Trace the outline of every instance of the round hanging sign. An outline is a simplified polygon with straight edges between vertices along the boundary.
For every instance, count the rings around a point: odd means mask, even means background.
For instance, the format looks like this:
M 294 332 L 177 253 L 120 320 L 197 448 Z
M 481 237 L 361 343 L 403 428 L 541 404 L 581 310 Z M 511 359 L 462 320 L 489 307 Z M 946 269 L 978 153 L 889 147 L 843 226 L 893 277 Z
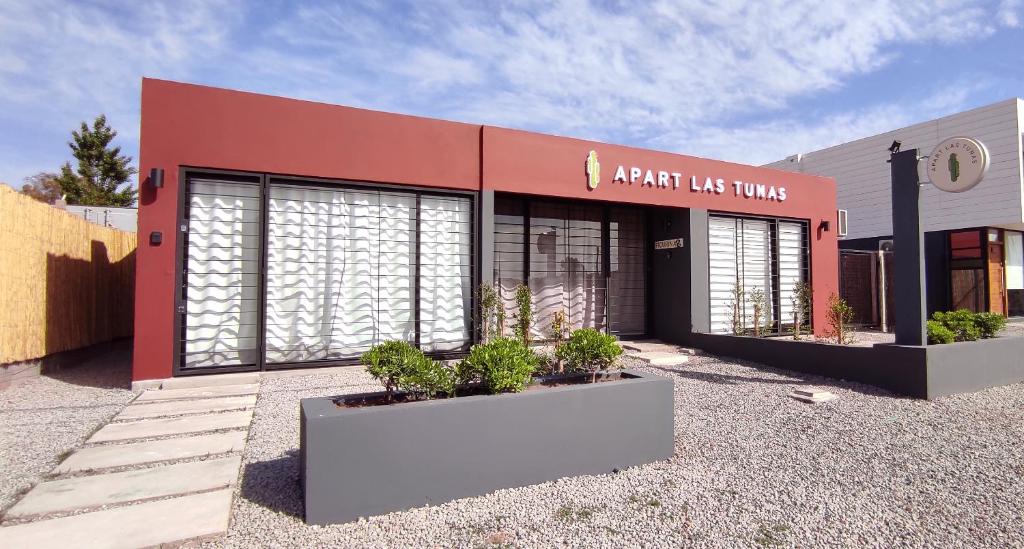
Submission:
M 990 161 L 990 155 L 983 143 L 972 138 L 960 137 L 953 137 L 940 142 L 933 150 L 928 160 L 927 171 L 930 182 L 939 189 L 946 192 L 964 192 L 973 188 L 983 179 L 989 167 Z

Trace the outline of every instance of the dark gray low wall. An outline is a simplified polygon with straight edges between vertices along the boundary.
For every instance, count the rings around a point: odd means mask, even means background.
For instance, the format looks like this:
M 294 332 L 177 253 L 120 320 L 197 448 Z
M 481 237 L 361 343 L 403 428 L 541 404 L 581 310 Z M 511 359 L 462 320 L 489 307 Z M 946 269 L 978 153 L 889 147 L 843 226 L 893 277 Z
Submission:
M 927 346 L 928 381 L 928 399 L 955 394 L 975 391 L 1024 381 L 1024 337 L 1008 337 L 943 345 Z
M 970 392 L 1024 381 L 1024 337 L 1011 337 L 941 345 L 920 346 L 876 345 L 872 347 L 843 346 L 775 338 L 769 339 L 727 335 L 693 333 L 689 339 L 689 344 L 717 355 L 739 358 L 782 369 L 868 384 L 910 397 L 931 399 L 947 395 Z
M 690 345 L 718 355 L 733 357 L 751 361 L 782 369 L 857 382 L 880 387 L 897 393 L 918 398 L 927 398 L 927 373 L 924 348 L 888 345 L 869 347 L 844 346 L 776 338 L 760 338 L 715 334 L 695 334 L 690 337 Z
M 330 397 L 301 400 L 301 463 L 306 521 L 311 524 L 335 523 L 492 492 L 498 489 L 534 484 L 574 475 L 609 473 L 613 470 L 670 458 L 674 449 L 673 383 L 669 378 L 627 371 L 634 378 L 614 382 L 556 387 L 516 394 L 476 396 L 361 408 L 338 408 Z

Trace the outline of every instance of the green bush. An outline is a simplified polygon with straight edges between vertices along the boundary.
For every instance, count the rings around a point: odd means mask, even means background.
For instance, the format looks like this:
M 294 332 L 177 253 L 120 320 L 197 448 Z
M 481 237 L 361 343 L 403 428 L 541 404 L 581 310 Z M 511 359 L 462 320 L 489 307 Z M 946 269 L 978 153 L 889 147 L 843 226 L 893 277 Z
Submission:
M 398 380 L 398 385 L 401 390 L 430 399 L 435 398 L 439 393 L 449 397 L 454 396 L 456 380 L 456 375 L 454 370 L 421 354 L 421 358 L 414 359 L 409 367 Z
M 932 320 L 938 322 L 954 334 L 955 341 L 959 342 L 966 341 L 975 341 L 981 337 L 981 331 L 975 322 L 975 314 L 968 310 L 962 309 L 951 312 L 937 312 L 933 314 Z
M 565 365 L 570 372 L 589 372 L 593 373 L 599 370 L 605 370 L 612 366 L 623 351 L 615 337 L 590 328 L 584 328 L 573 331 L 568 339 L 557 348 L 556 353 L 557 358 Z
M 928 344 L 944 344 L 953 343 L 955 340 L 955 334 L 949 329 L 944 326 L 941 322 L 934 320 L 929 320 L 927 323 Z
M 1001 315 L 993 313 L 984 312 L 975 314 L 974 320 L 981 333 L 981 337 L 986 339 L 995 337 L 1006 325 L 1006 318 Z
M 468 356 L 457 365 L 456 376 L 459 383 L 481 382 L 491 393 L 516 392 L 522 391 L 526 387 L 535 371 L 539 361 L 538 357 L 518 339 L 510 338 L 497 338 L 487 343 L 475 345 Z

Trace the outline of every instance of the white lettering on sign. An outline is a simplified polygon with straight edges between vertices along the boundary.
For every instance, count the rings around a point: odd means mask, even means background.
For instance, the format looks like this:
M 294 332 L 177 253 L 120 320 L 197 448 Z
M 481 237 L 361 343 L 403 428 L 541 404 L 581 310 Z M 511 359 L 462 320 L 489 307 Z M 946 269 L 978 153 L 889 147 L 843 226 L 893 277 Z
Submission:
M 684 247 L 684 242 L 683 238 L 673 238 L 675 239 L 661 240 L 655 242 L 655 250 L 664 250 L 671 249 L 680 248 Z
M 618 165 L 612 182 L 631 185 L 637 183 L 642 187 L 679 189 L 684 175 L 679 172 L 672 172 L 661 170 L 643 169 L 642 167 Z M 733 196 L 747 199 L 782 202 L 788 198 L 786 187 L 762 183 L 736 180 L 731 182 Z M 689 191 L 695 193 L 721 195 L 726 193 L 728 185 L 724 179 L 707 176 L 703 178 L 703 182 L 697 175 L 689 175 Z

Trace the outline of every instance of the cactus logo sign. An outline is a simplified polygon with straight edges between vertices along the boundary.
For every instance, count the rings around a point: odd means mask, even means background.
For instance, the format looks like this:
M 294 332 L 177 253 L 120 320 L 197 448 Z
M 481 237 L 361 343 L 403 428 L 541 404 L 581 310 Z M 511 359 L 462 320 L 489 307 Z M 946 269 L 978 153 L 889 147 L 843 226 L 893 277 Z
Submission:
M 979 141 L 971 138 L 961 137 L 955 137 L 944 140 L 937 145 L 928 158 L 927 171 L 930 182 L 939 189 L 946 192 L 964 192 L 976 186 L 983 178 L 989 168 L 990 160 L 988 149 Z
M 585 169 L 588 180 L 588 188 L 592 190 L 596 189 L 600 182 L 600 165 L 596 151 L 592 150 L 588 153 L 586 160 Z

